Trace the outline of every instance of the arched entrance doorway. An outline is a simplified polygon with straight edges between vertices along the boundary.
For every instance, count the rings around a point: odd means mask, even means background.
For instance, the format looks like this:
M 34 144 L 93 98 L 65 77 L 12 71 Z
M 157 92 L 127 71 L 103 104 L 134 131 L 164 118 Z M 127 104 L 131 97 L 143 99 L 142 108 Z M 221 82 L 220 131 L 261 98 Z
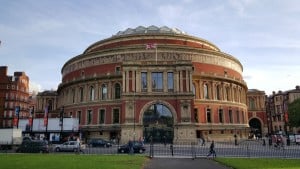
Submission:
M 150 106 L 149 107 L 149 108 L 144 111 L 143 121 L 144 129 L 143 131 L 145 139 L 145 142 L 150 142 L 152 138 L 153 143 L 154 142 L 159 142 L 164 143 L 162 142 L 170 143 L 173 141 L 174 133 L 173 125 L 174 123 L 174 119 L 172 114 L 169 108 L 162 104 L 154 104 Z
M 262 130 L 261 125 L 262 127 L 260 120 L 256 118 L 254 118 L 249 121 L 249 125 L 251 130 L 250 133 L 252 137 L 254 136 L 259 138 L 262 137 Z

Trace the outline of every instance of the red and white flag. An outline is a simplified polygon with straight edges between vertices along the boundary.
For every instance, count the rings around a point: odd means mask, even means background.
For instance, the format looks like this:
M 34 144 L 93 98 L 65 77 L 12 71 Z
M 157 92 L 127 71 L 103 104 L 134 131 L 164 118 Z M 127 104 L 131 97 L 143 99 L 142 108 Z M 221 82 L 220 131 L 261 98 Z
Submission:
M 156 48 L 156 44 L 154 43 L 149 43 L 147 44 L 146 45 L 146 49 L 155 49 Z

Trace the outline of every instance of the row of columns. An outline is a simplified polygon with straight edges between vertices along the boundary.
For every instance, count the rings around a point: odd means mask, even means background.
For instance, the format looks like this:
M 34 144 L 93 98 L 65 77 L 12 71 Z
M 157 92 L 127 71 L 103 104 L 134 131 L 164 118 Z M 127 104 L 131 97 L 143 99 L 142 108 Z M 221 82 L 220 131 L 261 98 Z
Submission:
M 109 81 L 105 83 L 101 83 L 101 84 L 97 82 L 93 83 L 88 83 L 80 85 L 79 85 L 76 87 L 72 87 L 64 89 L 64 91 L 62 91 L 62 97 L 61 104 L 67 105 L 68 104 L 76 103 L 81 102 L 81 88 L 83 91 L 83 98 L 82 102 L 93 101 L 97 100 L 101 100 L 102 94 L 102 88 L 104 84 L 107 89 L 107 96 L 106 100 L 111 100 L 114 93 L 114 86 L 112 81 Z M 94 97 L 91 101 L 90 97 L 91 87 L 93 87 L 93 93 Z M 58 105 L 61 106 L 63 105 Z
M 134 91 L 137 92 L 141 92 L 142 90 L 141 83 L 142 85 L 141 73 L 145 71 L 130 68 L 129 70 L 125 69 L 123 72 L 123 92 L 125 93 Z M 192 76 L 191 71 L 185 70 L 178 70 L 173 72 L 173 78 L 174 92 L 191 92 L 192 86 Z M 167 85 L 168 77 L 168 72 L 170 72 L 171 71 L 163 70 L 153 70 L 149 69 L 145 72 L 147 72 L 147 92 L 150 93 L 152 92 L 152 72 L 163 72 L 163 92 L 168 92 L 168 83 Z M 183 88 L 183 83 L 185 82 L 186 89 Z M 184 82 L 184 78 L 185 76 L 185 80 Z
M 243 103 L 247 104 L 246 103 L 246 92 L 244 88 L 240 86 L 233 84 L 227 83 L 223 83 L 216 81 L 209 81 L 202 80 L 198 81 L 194 81 L 195 89 L 195 98 L 198 99 L 206 99 L 204 95 L 204 85 L 206 84 L 208 88 L 208 92 L 209 98 L 207 99 L 217 100 L 217 89 L 218 91 L 219 89 L 220 100 L 224 100 Z M 218 87 L 217 86 L 222 86 L 218 89 Z

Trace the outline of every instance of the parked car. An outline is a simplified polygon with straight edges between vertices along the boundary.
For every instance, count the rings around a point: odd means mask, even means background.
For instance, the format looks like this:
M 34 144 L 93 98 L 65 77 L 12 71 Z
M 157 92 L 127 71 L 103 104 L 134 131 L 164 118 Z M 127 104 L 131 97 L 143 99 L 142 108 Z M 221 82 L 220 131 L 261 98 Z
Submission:
M 63 144 L 56 145 L 54 148 L 55 151 L 57 152 L 66 151 L 64 152 L 71 151 L 76 152 L 80 151 L 84 151 L 82 150 L 85 149 L 85 146 L 79 142 L 77 141 L 66 141 L 68 142 L 64 142 Z
M 141 143 L 143 142 L 138 141 L 134 141 L 132 142 L 133 148 L 133 152 L 136 153 L 144 153 L 146 149 L 145 148 L 143 144 Z M 118 148 L 118 153 L 128 153 L 130 152 L 129 143 L 123 145 L 119 147 Z
M 100 138 L 98 139 L 91 139 L 88 143 L 89 146 L 94 147 L 111 147 L 112 146 L 111 142 Z
M 30 140 L 32 141 L 27 140 L 25 141 L 23 141 L 19 148 L 18 147 L 17 152 L 26 153 L 47 153 L 49 152 L 49 148 L 48 143 L 47 141 L 39 140 Z
M 26 137 L 23 137 L 22 141 L 32 141 L 34 140 L 30 137 L 28 136 L 24 136 Z

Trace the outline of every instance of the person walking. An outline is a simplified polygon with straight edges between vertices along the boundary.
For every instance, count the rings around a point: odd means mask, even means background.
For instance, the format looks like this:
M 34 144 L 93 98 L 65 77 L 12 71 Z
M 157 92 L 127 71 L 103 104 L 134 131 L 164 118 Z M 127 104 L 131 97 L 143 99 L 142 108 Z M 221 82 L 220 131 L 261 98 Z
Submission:
M 215 148 L 214 140 L 213 139 L 209 148 L 209 152 L 207 156 L 208 157 L 212 155 L 214 159 L 216 157 L 216 153 L 214 148 Z
M 202 144 L 200 145 L 205 146 L 205 138 L 204 137 L 200 138 L 202 139 Z
M 133 148 L 133 144 L 134 144 L 132 140 L 130 139 L 128 143 L 129 150 L 129 154 L 133 154 L 134 152 Z

